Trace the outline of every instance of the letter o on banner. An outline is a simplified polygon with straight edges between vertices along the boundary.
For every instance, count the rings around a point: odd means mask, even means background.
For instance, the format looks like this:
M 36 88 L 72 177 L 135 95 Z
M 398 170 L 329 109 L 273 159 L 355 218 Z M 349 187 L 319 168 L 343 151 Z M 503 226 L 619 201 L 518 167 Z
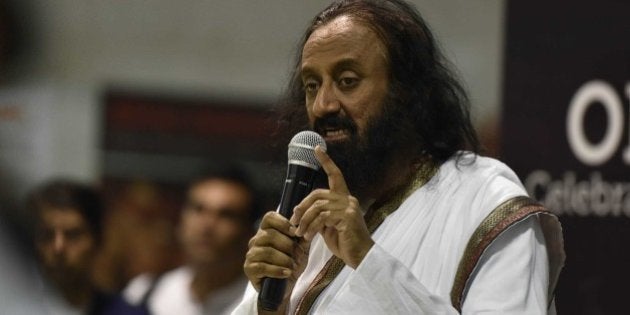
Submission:
M 608 161 L 615 152 L 621 140 L 623 131 L 623 110 L 621 102 L 614 89 L 606 82 L 599 80 L 594 80 L 588 82 L 581 86 L 572 99 L 570 103 L 567 118 L 567 135 L 569 144 L 575 156 L 582 162 L 587 165 L 594 166 L 600 165 Z M 608 122 L 606 132 L 603 138 L 599 143 L 593 144 L 585 136 L 583 125 L 584 117 L 588 107 L 597 101 L 603 105 L 606 112 Z

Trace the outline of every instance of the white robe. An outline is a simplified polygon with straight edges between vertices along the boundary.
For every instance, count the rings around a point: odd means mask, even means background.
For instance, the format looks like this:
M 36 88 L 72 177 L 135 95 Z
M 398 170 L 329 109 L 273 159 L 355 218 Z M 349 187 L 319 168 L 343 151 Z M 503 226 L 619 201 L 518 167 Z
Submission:
M 451 304 L 450 293 L 457 268 L 470 236 L 485 217 L 502 202 L 517 196 L 528 195 L 517 177 L 505 164 L 493 159 L 478 156 L 473 163 L 456 165 L 454 158 L 445 162 L 434 177 L 405 200 L 398 210 L 388 216 L 372 236 L 375 244 L 355 271 L 347 265 L 318 298 L 311 309 L 311 314 L 459 314 Z M 533 216 L 512 226 L 495 240 L 481 258 L 465 292 L 462 314 L 546 314 L 549 266 L 544 236 L 537 217 Z M 313 241 L 306 269 L 299 279 L 291 295 L 289 314 L 293 313 L 301 296 L 332 254 L 318 235 Z M 250 284 L 241 303 L 232 314 L 257 314 L 257 293 Z

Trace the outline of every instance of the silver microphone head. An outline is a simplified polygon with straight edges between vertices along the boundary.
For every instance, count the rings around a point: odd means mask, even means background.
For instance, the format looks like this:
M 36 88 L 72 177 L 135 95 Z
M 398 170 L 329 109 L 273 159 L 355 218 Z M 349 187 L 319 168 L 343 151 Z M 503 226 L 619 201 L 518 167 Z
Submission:
M 318 133 L 311 131 L 301 131 L 292 138 L 288 146 L 288 164 L 295 164 L 305 166 L 319 171 L 320 165 L 314 154 L 314 149 L 318 144 L 325 152 L 327 148 L 324 140 Z

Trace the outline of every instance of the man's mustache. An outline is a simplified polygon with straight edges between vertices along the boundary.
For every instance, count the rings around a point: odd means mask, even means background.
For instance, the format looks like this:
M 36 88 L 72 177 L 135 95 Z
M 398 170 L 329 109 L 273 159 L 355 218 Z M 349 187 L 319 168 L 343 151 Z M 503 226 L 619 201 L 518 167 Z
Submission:
M 329 130 L 348 130 L 351 135 L 356 135 L 357 127 L 353 120 L 347 117 L 338 115 L 333 116 L 326 116 L 321 118 L 317 118 L 314 122 L 313 128 L 315 132 L 322 134 Z

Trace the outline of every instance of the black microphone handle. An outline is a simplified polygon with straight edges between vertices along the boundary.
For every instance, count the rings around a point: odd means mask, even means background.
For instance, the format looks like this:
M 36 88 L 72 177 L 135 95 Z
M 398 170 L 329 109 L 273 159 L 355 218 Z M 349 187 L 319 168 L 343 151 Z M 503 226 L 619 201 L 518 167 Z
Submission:
M 286 218 L 290 218 L 293 213 L 293 208 L 297 205 L 311 192 L 313 184 L 317 171 L 311 168 L 305 166 L 294 164 L 289 164 L 287 171 L 287 178 L 286 178 L 280 202 L 279 213 Z M 282 302 L 285 293 L 287 281 L 286 279 L 268 278 L 263 278 L 261 288 L 258 299 L 259 306 L 266 311 L 276 311 Z

